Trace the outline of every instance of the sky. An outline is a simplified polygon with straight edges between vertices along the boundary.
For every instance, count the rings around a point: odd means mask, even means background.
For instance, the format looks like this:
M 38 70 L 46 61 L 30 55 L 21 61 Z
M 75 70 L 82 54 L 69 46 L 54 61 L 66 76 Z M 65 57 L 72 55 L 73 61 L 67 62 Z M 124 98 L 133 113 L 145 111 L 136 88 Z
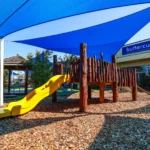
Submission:
M 63 19 L 61 19 L 47 23 L 46 23 L 29 28 L 19 31 L 9 35 L 4 38 L 5 42 L 5 46 L 4 57 L 6 58 L 17 55 L 18 54 L 26 58 L 27 54 L 31 52 L 35 54 L 35 50 L 39 50 L 41 51 L 44 49 L 37 47 L 13 42 L 11 41 L 29 39 L 34 38 L 47 36 L 62 33 L 80 29 L 104 23 L 109 21 L 114 20 L 133 13 L 139 11 L 148 7 L 150 7 L 150 4 L 141 4 L 143 5 L 130 6 L 112 9 L 94 12 L 67 18 Z M 150 23 L 149 23 L 127 42 L 127 44 L 146 39 L 149 39 L 150 37 L 149 31 L 150 27 Z M 59 56 L 57 57 L 62 56 L 63 58 L 64 53 L 55 52 L 53 53 Z

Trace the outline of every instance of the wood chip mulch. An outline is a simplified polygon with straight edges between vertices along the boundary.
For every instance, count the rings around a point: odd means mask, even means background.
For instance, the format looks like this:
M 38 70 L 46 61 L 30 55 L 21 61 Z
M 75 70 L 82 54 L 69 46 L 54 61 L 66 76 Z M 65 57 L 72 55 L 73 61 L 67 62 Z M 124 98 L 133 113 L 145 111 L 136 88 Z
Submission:
M 0 120 L 0 150 L 150 150 L 150 96 L 144 93 L 138 93 L 138 101 L 132 101 L 132 96 L 130 92 L 119 93 L 119 102 L 115 103 L 112 102 L 112 91 L 105 91 L 105 103 L 99 105 L 99 93 L 92 93 L 93 98 L 89 100 L 89 110 L 85 113 L 80 113 L 78 108 L 79 104 L 79 95 L 78 93 L 71 95 L 66 99 L 59 97 L 59 102 L 55 104 L 52 104 L 50 98 L 48 98 L 43 101 L 32 111 L 24 115 L 16 117 L 5 118 Z

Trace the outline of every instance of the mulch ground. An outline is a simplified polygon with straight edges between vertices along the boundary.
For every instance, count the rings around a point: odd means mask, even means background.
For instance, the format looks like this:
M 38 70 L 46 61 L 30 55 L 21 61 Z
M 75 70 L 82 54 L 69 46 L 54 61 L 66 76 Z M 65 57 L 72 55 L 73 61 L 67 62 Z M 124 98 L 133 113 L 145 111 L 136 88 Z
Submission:
M 77 93 L 71 95 L 67 98 L 59 97 L 59 102 L 55 104 L 52 104 L 50 98 L 48 98 L 40 103 L 34 110 L 24 115 L 16 117 L 5 118 L 0 120 L 0 150 L 71 150 L 116 150 L 150 150 L 150 96 L 146 94 L 142 93 L 138 93 L 138 101 L 131 101 L 131 92 L 124 92 L 119 94 L 119 102 L 115 103 L 112 102 L 112 91 L 105 91 L 105 103 L 99 105 L 99 93 L 92 93 L 93 98 L 89 100 L 89 107 L 88 112 L 84 113 L 80 113 L 78 108 L 79 104 L 79 94 Z

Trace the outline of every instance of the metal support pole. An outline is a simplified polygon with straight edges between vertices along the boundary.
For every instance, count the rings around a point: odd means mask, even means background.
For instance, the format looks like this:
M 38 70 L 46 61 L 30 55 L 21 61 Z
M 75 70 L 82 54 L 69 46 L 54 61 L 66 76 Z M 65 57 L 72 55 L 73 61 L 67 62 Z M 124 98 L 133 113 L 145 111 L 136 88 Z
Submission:
M 4 78 L 3 80 L 4 65 L 4 39 L 0 39 L 0 106 L 4 105 L 3 104 L 4 96 L 4 87 L 3 82 Z

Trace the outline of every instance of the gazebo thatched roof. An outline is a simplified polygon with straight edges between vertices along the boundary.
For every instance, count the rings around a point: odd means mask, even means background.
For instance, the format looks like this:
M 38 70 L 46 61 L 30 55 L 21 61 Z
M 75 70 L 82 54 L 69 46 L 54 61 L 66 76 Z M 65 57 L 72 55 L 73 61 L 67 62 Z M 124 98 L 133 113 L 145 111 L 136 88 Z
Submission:
M 18 54 L 15 56 L 14 56 L 7 58 L 4 59 L 4 64 L 24 64 L 26 61 L 27 60 Z
M 5 69 L 14 70 L 24 70 L 28 68 L 29 68 L 26 63 L 27 60 L 18 54 L 15 56 L 14 56 L 7 58 L 4 59 L 4 67 Z

